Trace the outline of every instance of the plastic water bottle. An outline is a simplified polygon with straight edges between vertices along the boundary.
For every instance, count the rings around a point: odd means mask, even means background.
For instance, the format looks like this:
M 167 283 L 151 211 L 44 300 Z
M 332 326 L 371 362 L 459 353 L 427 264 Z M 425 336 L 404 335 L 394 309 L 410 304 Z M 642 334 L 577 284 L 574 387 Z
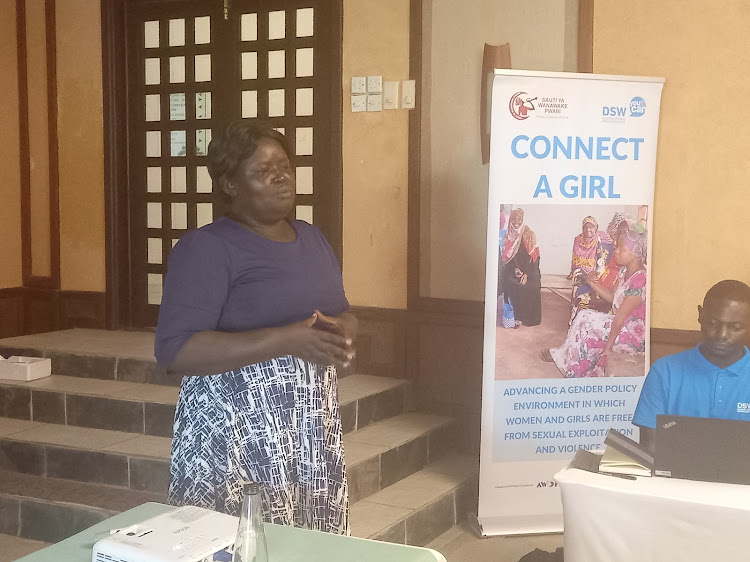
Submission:
M 244 497 L 239 525 L 234 545 L 233 562 L 268 562 L 268 558 L 265 534 L 261 513 L 261 501 L 260 486 L 252 481 L 243 485 Z

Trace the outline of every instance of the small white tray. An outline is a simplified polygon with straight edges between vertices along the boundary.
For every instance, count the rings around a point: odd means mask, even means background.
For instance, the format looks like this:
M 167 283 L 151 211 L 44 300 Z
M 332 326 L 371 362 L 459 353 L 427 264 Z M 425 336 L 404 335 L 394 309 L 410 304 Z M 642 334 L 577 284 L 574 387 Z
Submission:
M 26 381 L 30 381 L 50 376 L 51 372 L 51 359 L 34 357 L 12 356 L 7 359 L 0 356 L 0 380 Z

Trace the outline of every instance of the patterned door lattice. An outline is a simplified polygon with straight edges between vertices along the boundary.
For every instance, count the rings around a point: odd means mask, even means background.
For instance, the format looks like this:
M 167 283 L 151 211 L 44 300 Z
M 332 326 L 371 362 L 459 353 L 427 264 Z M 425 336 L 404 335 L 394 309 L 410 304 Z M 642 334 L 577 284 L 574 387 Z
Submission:
M 340 5 L 324 0 L 153 1 L 133 1 L 127 14 L 128 54 L 129 167 L 128 198 L 131 236 L 129 242 L 130 300 L 130 325 L 155 326 L 169 251 L 185 231 L 205 225 L 223 213 L 222 202 L 214 191 L 206 166 L 206 156 L 212 133 L 235 119 L 261 119 L 286 135 L 293 152 L 297 181 L 296 217 L 319 226 L 340 256 L 341 219 L 340 148 L 340 89 Z

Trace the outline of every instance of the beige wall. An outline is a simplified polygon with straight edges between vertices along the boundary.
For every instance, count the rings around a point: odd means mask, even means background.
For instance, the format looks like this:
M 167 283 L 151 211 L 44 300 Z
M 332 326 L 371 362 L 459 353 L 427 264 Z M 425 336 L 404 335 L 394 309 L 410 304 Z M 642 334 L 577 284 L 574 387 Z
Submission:
M 66 290 L 105 291 L 101 44 L 99 1 L 81 0 L 76 2 L 57 2 L 57 44 L 61 289 Z M 354 305 L 402 308 L 406 306 L 406 251 L 408 111 L 401 110 L 357 115 L 344 111 L 344 276 L 349 297 Z M 345 108 L 349 107 L 349 80 L 352 75 L 380 74 L 387 80 L 408 79 L 409 63 L 409 0 L 353 0 L 345 2 L 343 92 L 345 96 Z M 17 187 L 1 194 L 8 202 L 0 211 L 9 215 L 3 222 L 4 232 L 20 231 L 20 207 L 18 191 L 18 146 L 10 144 L 2 156 L 5 160 L 4 173 L 10 175 L 5 185 Z M 2 95 L 7 97 L 6 107 L 17 107 L 17 95 L 15 50 L 4 49 L 4 75 L 9 77 L 2 86 Z M 2 244 L 9 249 L 4 254 L 16 256 L 17 266 L 3 269 L 0 281 L 9 286 L 21 285 L 20 238 L 4 235 Z M 2 37 L 11 49 L 15 44 L 15 5 L 2 4 L 8 13 L 1 24 L 9 29 Z M 49 240 L 48 215 L 34 227 L 35 240 Z M 43 32 L 43 27 L 35 26 L 36 32 Z
M 575 58 L 571 53 L 577 31 L 577 2 L 562 1 L 482 0 L 424 0 L 423 42 L 424 54 L 423 82 L 425 93 L 423 102 L 421 192 L 420 291 L 422 296 L 440 298 L 483 300 L 488 179 L 488 166 L 481 164 L 479 125 L 480 115 L 480 85 L 483 45 L 510 43 L 513 69 L 575 70 Z
M 15 2 L 0 2 L 0 74 L 3 78 L 0 82 L 0 105 L 3 109 L 6 117 L 3 123 L 3 148 L 0 152 L 0 261 L 0 288 L 18 287 L 22 285 L 21 221 L 20 200 L 20 162 L 19 137 L 16 14 Z
M 61 286 L 62 290 L 105 291 L 103 141 L 102 134 L 103 120 L 100 4 L 98 0 L 75 0 L 56 3 L 57 47 L 60 224 Z
M 383 80 L 401 80 L 409 78 L 409 0 L 344 0 L 342 96 L 343 100 L 343 266 L 344 282 L 349 300 L 354 305 L 393 308 L 406 308 L 406 257 L 408 170 L 408 111 L 403 109 L 377 112 L 352 113 L 350 109 L 350 80 L 352 76 L 382 75 Z
M 99 0 L 56 2 L 57 46 L 59 174 L 61 259 L 61 288 L 65 290 L 105 291 L 101 47 Z M 31 221 L 31 275 L 49 276 L 51 272 L 50 245 L 48 116 L 47 99 L 46 39 L 44 2 L 40 0 L 26 0 L 27 19 L 26 34 L 28 67 Z M 0 157 L 0 254 L 4 262 L 0 270 L 0 288 L 22 286 L 22 273 L 17 55 L 16 40 L 16 7 L 14 2 L 1 2 L 0 7 L 0 75 L 4 76 L 0 84 L 0 103 L 10 117 L 4 124 L 5 138 Z
M 434 0 L 425 4 L 426 15 L 437 16 L 446 29 L 432 27 L 427 42 L 434 46 L 434 52 L 426 53 L 428 60 L 439 60 L 440 75 L 429 74 L 443 107 L 425 107 L 442 141 L 434 143 L 427 162 L 438 162 L 425 184 L 426 215 L 428 222 L 428 290 L 425 296 L 482 299 L 486 194 L 486 168 L 478 164 L 478 81 L 482 43 L 511 42 L 515 67 L 564 69 L 570 60 L 571 2 L 529 3 L 518 0 L 463 2 L 455 0 Z M 406 260 L 408 169 L 408 110 L 353 114 L 349 110 L 349 84 L 352 75 L 379 74 L 386 80 L 409 79 L 409 0 L 345 0 L 342 93 L 344 100 L 343 144 L 344 180 L 344 279 L 349 298 L 354 305 L 399 308 L 406 307 Z M 61 282 L 63 290 L 105 290 L 101 54 L 99 1 L 93 0 L 57 3 L 58 124 L 60 180 Z M 10 16 L 3 24 L 14 21 L 14 10 L 6 6 Z M 471 275 L 456 275 L 463 266 Z M 439 187 L 430 191 L 432 182 Z
M 596 3 L 594 14 L 594 72 L 601 73 L 664 76 L 666 81 L 662 99 L 655 194 L 651 305 L 653 326 L 663 328 L 698 329 L 696 308 L 708 287 L 726 277 L 750 282 L 750 259 L 745 238 L 750 204 L 750 160 L 746 152 L 750 146 L 750 129 L 745 124 L 745 113 L 750 97 L 750 53 L 746 47 L 750 24 L 750 3 L 743 0 L 728 0 L 719 4 L 710 0 L 694 0 L 688 3 L 677 0 L 619 2 L 608 0 Z

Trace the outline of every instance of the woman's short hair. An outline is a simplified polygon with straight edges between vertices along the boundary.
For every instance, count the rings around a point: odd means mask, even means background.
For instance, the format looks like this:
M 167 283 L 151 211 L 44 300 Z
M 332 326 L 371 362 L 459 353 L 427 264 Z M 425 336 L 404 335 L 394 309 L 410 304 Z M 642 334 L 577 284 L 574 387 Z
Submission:
M 266 123 L 246 120 L 238 120 L 231 123 L 217 136 L 210 143 L 208 148 L 207 163 L 208 172 L 214 183 L 221 187 L 228 179 L 234 175 L 242 161 L 253 155 L 262 139 L 270 139 L 279 143 L 291 161 L 292 156 L 285 137 Z

